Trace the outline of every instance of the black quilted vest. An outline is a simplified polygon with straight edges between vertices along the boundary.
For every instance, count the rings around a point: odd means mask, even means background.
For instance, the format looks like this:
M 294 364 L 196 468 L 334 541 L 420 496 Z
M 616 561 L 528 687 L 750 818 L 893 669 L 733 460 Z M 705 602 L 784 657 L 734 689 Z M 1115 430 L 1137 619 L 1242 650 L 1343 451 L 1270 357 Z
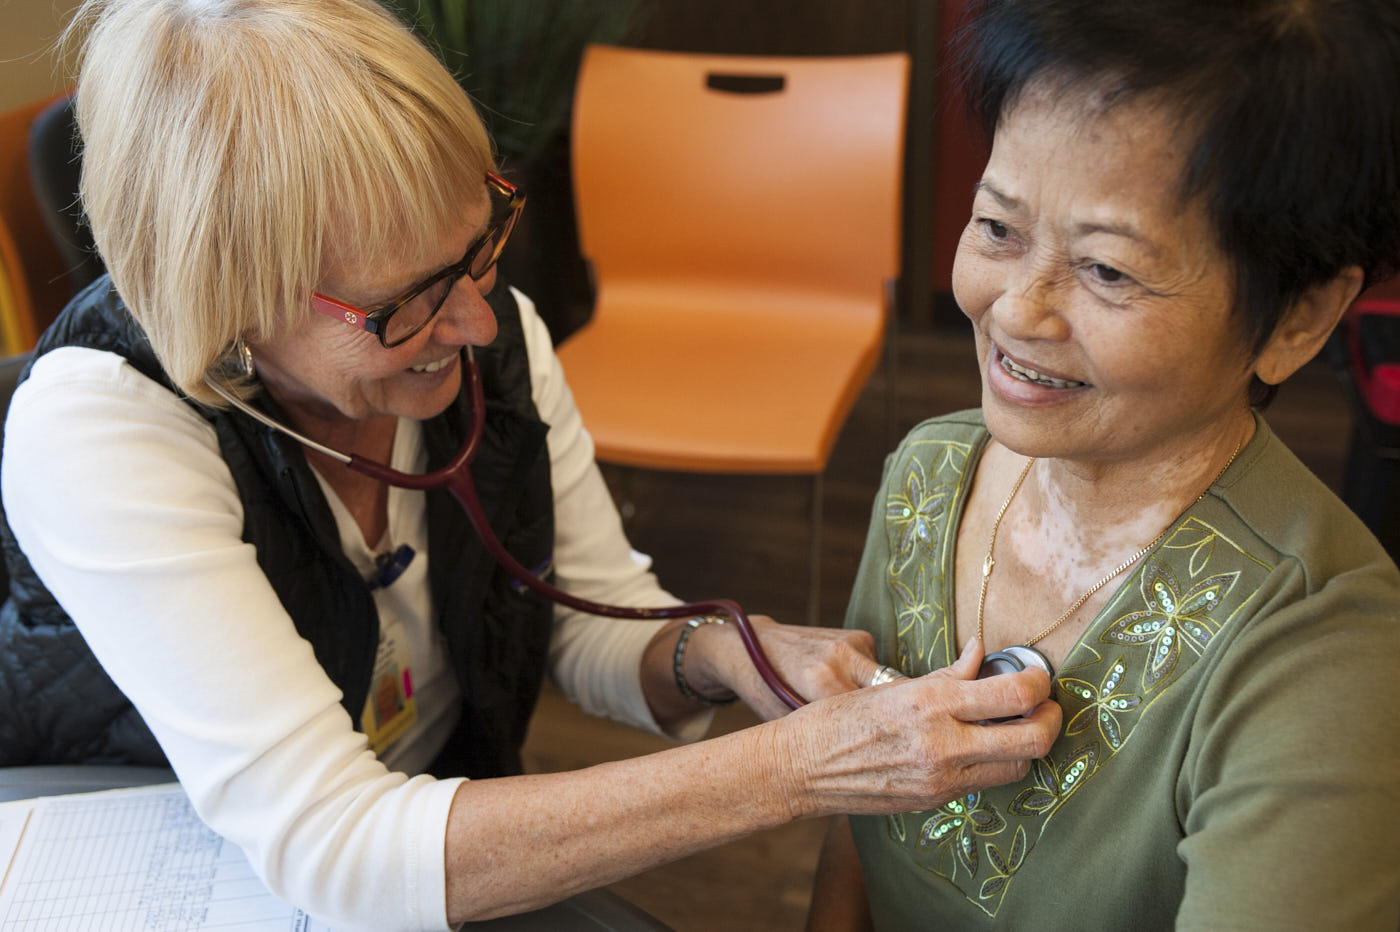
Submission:
M 312 644 L 317 659 L 344 695 L 343 704 L 357 724 L 364 705 L 378 638 L 378 616 L 366 584 L 341 551 L 335 520 L 298 443 L 240 413 L 196 407 L 215 427 L 223 456 L 232 471 L 245 512 L 243 539 L 256 547 L 259 563 L 302 636 Z M 553 611 L 547 601 L 515 584 L 495 566 L 450 493 L 427 493 L 430 585 L 437 624 L 444 633 L 464 700 L 459 726 L 432 770 L 438 775 L 461 774 L 479 778 L 521 772 L 519 750 L 544 674 Z M 18 547 L 7 522 L 0 521 L 0 540 L 10 577 L 9 597 L 0 610 L 0 765 L 63 763 L 163 764 L 166 760 L 143 720 L 98 664 L 77 629 L 43 585 Z M 531 399 L 528 365 L 518 307 L 503 282 L 490 295 L 499 325 L 497 340 L 477 352 L 487 400 L 483 441 L 471 471 L 485 511 L 498 537 L 525 567 L 547 565 L 553 548 L 553 508 L 545 432 Z M 104 275 L 77 296 L 40 340 L 35 357 L 59 347 L 81 346 L 119 353 L 151 379 L 170 386 L 145 337 Z M 444 464 L 458 449 L 471 415 L 464 395 L 452 407 L 423 425 L 430 470 Z M 254 403 L 285 423 L 269 398 Z

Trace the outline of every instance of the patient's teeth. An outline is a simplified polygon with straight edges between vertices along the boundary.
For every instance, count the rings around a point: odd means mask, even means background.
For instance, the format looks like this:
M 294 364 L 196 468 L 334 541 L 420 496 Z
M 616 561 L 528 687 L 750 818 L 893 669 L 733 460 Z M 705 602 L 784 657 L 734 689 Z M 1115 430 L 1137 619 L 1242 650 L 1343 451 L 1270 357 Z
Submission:
M 1080 387 L 1086 383 L 1073 380 L 1067 380 L 1046 376 L 1031 368 L 1021 366 L 1011 361 L 1009 357 L 1003 356 L 1001 362 L 1003 369 L 1018 380 L 1062 389 Z

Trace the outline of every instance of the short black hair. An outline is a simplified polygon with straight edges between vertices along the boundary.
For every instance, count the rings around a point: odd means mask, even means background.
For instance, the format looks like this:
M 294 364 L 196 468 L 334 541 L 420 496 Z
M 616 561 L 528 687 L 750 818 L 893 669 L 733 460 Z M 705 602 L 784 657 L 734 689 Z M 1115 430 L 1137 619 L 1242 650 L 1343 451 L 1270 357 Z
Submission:
M 1400 0 L 972 0 L 955 41 L 956 66 L 970 112 L 990 142 L 1000 121 L 1030 84 L 1045 82 L 1057 92 L 1091 90 L 1109 104 L 1146 98 L 1164 105 L 1194 137 L 1180 187 L 1183 200 L 1202 195 L 1220 246 L 1234 266 L 1234 308 L 1255 353 L 1264 347 L 1287 309 L 1311 287 L 1330 281 L 1349 266 L 1360 266 L 1368 285 L 1394 275 L 1400 255 Z M 1255 405 L 1267 404 L 1275 390 L 1256 379 L 1249 396 Z

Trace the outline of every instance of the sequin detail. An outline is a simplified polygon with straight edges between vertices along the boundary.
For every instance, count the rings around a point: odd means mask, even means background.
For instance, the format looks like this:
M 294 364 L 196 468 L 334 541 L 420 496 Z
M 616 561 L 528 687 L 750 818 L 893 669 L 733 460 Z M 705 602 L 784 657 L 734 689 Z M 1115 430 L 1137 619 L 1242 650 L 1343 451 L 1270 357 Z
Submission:
M 1108 668 L 1097 686 L 1077 677 L 1062 675 L 1058 682 L 1060 689 L 1083 700 L 1086 705 L 1066 720 L 1063 733 L 1068 736 L 1078 735 L 1094 728 L 1105 745 L 1114 750 L 1121 746 L 1125 732 L 1123 714 L 1138 708 L 1142 701 L 1140 694 L 1119 690 L 1127 673 L 1124 655 L 1120 655 Z
M 1171 567 L 1157 557 L 1150 557 L 1139 574 L 1140 592 L 1144 608 L 1122 615 L 1099 637 L 1102 642 L 1144 649 L 1146 662 L 1141 677 L 1141 686 L 1146 692 L 1155 689 L 1171 676 L 1181 658 L 1184 647 L 1199 656 L 1209 644 L 1220 624 L 1214 616 L 1239 577 L 1238 571 L 1213 575 L 1193 584 L 1184 591 Z
M 891 555 L 887 576 L 896 609 L 897 654 L 894 665 L 903 670 L 947 665 L 948 648 L 942 596 L 946 589 L 942 571 L 950 543 L 949 530 L 955 515 L 948 505 L 963 495 L 963 481 L 970 448 L 966 444 L 940 443 L 921 450 L 922 455 L 909 457 L 903 464 L 898 483 L 890 490 L 885 503 L 885 527 Z
M 995 809 L 981 806 L 979 793 L 953 799 L 927 818 L 920 829 L 917 844 L 919 848 L 932 850 L 942 864 L 946 862 L 951 873 L 955 877 L 959 864 L 970 877 L 977 874 L 979 868 L 978 837 L 999 834 L 1006 826 L 1005 820 Z
M 957 491 L 957 484 L 940 481 L 939 472 L 950 464 L 950 457 L 946 454 L 935 463 L 932 479 L 925 471 L 924 463 L 916 458 L 909 461 L 901 488 L 887 499 L 886 527 L 894 536 L 895 572 L 902 570 L 916 555 L 937 558 L 947 530 L 948 518 L 947 504 Z M 966 462 L 965 450 L 960 460 Z
M 939 809 L 885 817 L 886 838 L 914 865 L 944 878 L 987 915 L 995 917 L 1015 878 L 1054 818 L 1130 745 L 1133 731 L 1155 702 L 1186 676 L 1239 608 L 1248 602 L 1266 564 L 1240 549 L 1198 517 L 1189 514 L 1121 585 L 1071 650 L 1053 687 L 1064 714 L 1064 729 L 1048 756 L 1034 763 L 1022 782 L 955 799 Z M 885 532 L 890 554 L 884 574 L 895 616 L 897 658 L 901 669 L 913 676 L 951 664 L 955 659 L 949 612 L 956 521 L 965 495 L 970 446 L 950 441 L 915 440 L 901 450 L 885 502 Z M 1249 592 L 1239 591 L 1244 566 L 1255 581 Z

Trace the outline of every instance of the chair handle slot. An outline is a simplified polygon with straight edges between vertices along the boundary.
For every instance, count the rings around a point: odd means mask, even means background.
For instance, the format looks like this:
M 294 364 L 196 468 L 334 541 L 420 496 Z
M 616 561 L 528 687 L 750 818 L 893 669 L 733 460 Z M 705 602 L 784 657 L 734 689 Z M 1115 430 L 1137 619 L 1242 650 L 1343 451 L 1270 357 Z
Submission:
M 785 89 L 786 77 L 780 74 L 771 75 L 711 72 L 706 75 L 706 85 L 709 89 L 725 93 L 752 95 L 778 93 Z

